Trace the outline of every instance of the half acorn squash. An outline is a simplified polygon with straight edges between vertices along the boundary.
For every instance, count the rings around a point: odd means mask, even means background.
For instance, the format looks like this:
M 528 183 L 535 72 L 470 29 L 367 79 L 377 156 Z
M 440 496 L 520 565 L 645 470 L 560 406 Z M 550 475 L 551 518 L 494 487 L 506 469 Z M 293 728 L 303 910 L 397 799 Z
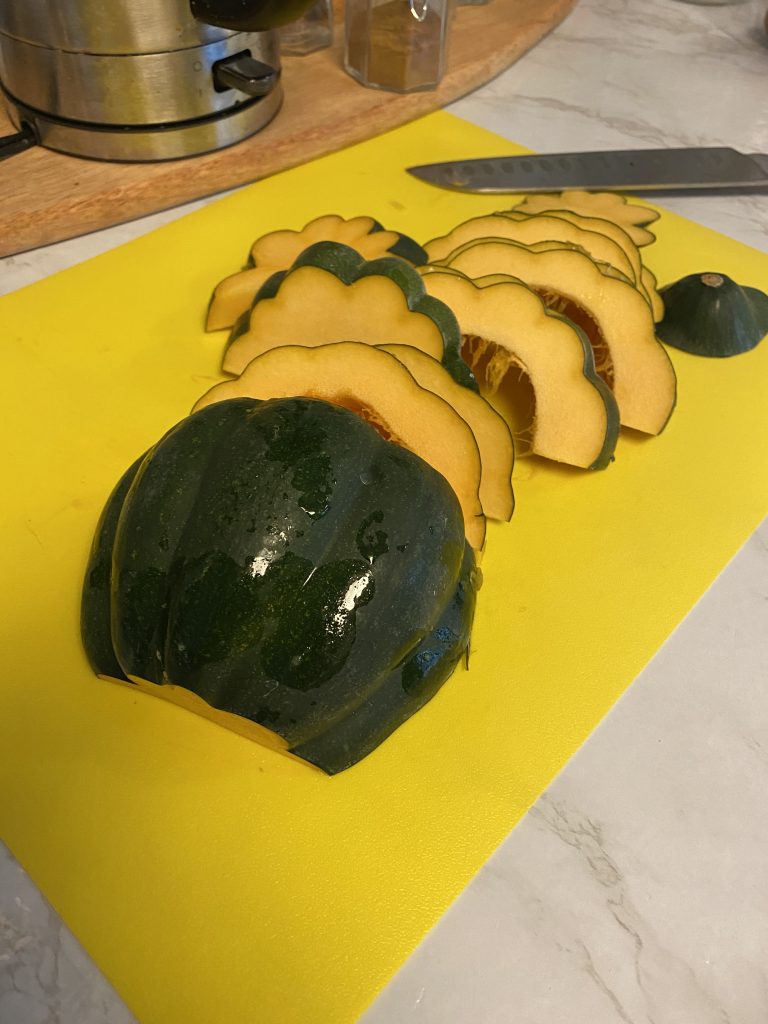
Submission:
M 82 636 L 87 655 L 96 674 L 128 682 L 275 749 L 288 752 L 332 775 L 357 763 L 433 696 L 468 649 L 478 579 L 472 552 L 464 540 L 461 510 L 447 481 L 414 454 L 390 444 L 353 413 L 324 402 L 298 399 L 263 402 L 242 399 L 213 405 L 179 423 L 128 471 L 110 498 L 98 526 L 85 579 L 82 606 Z

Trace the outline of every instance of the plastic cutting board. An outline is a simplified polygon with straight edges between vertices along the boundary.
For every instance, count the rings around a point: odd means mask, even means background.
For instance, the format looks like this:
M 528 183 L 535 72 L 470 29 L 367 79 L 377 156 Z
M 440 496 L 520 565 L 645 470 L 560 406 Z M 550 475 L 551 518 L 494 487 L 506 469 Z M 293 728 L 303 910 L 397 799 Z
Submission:
M 318 213 L 369 214 L 424 241 L 472 215 L 497 209 L 501 200 L 439 191 L 410 178 L 402 168 L 420 162 L 521 151 L 512 144 L 441 112 L 362 144 L 261 182 L 143 238 L 1 300 L 4 444 L 0 714 L 0 834 L 144 1024 L 349 1024 L 362 1011 L 618 698 L 767 512 L 768 504 L 768 343 L 737 359 L 709 360 L 671 353 L 679 375 L 679 407 L 660 438 L 622 435 L 612 467 L 591 475 L 531 459 L 518 462 L 515 479 L 517 507 L 512 523 L 490 527 L 469 670 L 457 672 L 436 699 L 360 765 L 332 780 L 169 704 L 92 677 L 80 647 L 77 623 L 81 577 L 96 518 L 117 476 L 215 381 L 226 333 L 205 335 L 201 322 L 214 283 L 240 266 L 254 237 L 277 227 L 299 227 Z M 768 257 L 665 212 L 657 225 L 658 243 L 644 253 L 662 283 L 696 270 L 716 270 L 768 291 Z

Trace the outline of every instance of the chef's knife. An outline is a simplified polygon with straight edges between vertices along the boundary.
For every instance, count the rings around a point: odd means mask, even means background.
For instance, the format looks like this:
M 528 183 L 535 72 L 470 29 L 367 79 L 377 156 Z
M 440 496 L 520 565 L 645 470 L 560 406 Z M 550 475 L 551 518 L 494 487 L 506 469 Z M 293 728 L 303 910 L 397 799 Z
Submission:
M 458 191 L 482 193 L 526 193 L 560 191 L 566 189 L 591 189 L 609 191 L 630 189 L 634 191 L 738 188 L 768 186 L 768 155 L 760 154 L 745 155 L 729 147 L 701 147 L 547 154 L 462 160 L 422 165 L 406 168 L 411 174 L 429 183 Z

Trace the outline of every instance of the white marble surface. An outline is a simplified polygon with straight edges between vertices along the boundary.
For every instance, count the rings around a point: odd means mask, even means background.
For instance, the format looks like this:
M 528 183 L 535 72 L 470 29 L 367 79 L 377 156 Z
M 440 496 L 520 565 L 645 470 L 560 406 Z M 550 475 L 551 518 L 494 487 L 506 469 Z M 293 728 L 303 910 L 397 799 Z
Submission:
M 363 1017 L 368 1024 L 768 1024 L 768 692 L 768 528 L 764 524 Z M 701 6 L 670 0 L 582 0 L 568 20 L 509 71 L 451 108 L 457 114 L 540 151 L 676 144 L 724 144 L 768 153 L 768 48 L 762 26 L 767 0 L 728 6 Z M 130 1024 L 131 1016 L 9 855 L 0 849 L 0 1024 Z M 193 205 L 0 262 L 0 293 L 19 288 L 187 212 Z M 768 196 L 666 198 L 663 205 L 768 252 Z

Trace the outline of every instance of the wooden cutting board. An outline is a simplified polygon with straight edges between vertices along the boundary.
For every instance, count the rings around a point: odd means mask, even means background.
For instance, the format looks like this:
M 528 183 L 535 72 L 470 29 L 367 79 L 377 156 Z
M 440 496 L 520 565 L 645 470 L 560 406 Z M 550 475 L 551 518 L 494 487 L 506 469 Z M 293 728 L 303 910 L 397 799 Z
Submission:
M 0 257 L 90 232 L 254 181 L 379 134 L 440 107 L 479 87 L 516 61 L 568 14 L 578 0 L 495 0 L 487 5 L 458 7 L 452 36 L 449 70 L 438 90 L 403 95 L 362 87 L 342 70 L 342 4 L 337 0 L 337 26 L 335 47 L 300 58 L 284 58 L 285 104 L 274 122 L 262 131 L 234 147 L 191 159 L 151 164 L 106 163 L 70 157 L 37 147 L 0 163 Z M 0 108 L 0 135 L 13 131 L 4 111 Z

